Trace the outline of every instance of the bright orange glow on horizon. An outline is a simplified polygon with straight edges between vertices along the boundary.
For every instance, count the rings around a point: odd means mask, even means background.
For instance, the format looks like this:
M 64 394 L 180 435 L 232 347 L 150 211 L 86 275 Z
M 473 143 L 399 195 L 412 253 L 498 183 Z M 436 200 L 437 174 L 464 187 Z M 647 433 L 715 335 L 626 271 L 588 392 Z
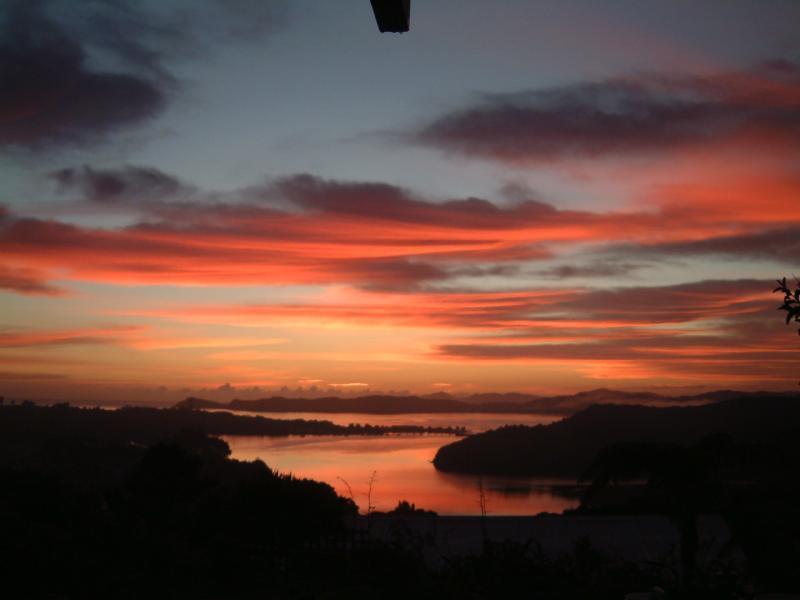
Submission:
M 0 202 L 0 396 L 168 403 L 190 394 L 240 395 L 393 393 L 570 392 L 603 386 L 680 392 L 723 387 L 795 389 L 800 346 L 777 312 L 772 280 L 796 273 L 800 242 L 800 63 L 786 58 L 714 54 L 683 44 L 682 36 L 598 17 L 598 30 L 644 41 L 655 62 L 652 69 L 634 69 L 624 39 L 600 42 L 580 25 L 575 51 L 617 57 L 607 65 L 571 65 L 554 55 L 552 74 L 535 74 L 504 41 L 486 52 L 513 72 L 513 79 L 477 64 L 476 95 L 443 77 L 442 98 L 404 88 L 389 80 L 364 97 L 361 78 L 344 72 L 341 86 L 299 78 L 304 69 L 280 71 L 273 93 L 287 95 L 243 119 L 222 82 L 239 71 L 196 66 L 211 107 L 162 113 L 171 96 L 158 87 L 154 102 L 127 116 L 128 105 L 90 120 L 66 111 L 33 111 L 11 101 L 0 109 L 0 148 L 11 151 Z M 158 114 L 165 121 L 136 143 L 118 136 L 126 128 L 142 127 Z M 241 65 L 237 50 L 228 47 L 220 64 Z M 509 25 L 515 44 L 531 37 Z M 387 113 L 415 106 L 386 125 Z M 259 128 L 262 118 L 276 133 Z

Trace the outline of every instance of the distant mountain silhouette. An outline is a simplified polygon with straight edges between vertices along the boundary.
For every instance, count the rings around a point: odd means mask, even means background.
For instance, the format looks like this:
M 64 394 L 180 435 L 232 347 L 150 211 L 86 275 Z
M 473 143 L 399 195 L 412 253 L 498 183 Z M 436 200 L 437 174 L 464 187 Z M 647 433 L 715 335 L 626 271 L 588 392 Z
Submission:
M 765 392 L 748 393 L 725 390 L 695 395 L 674 397 L 645 392 L 628 392 L 605 389 L 598 389 L 574 394 L 543 397 L 520 393 L 482 393 L 458 398 L 444 392 L 421 396 L 409 395 L 369 395 L 354 397 L 291 398 L 280 396 L 251 400 L 234 399 L 229 402 L 219 402 L 191 396 L 176 404 L 174 408 L 213 409 L 223 409 L 256 412 L 295 412 L 393 414 L 414 413 L 522 413 L 552 415 L 570 415 L 596 404 L 640 404 L 660 406 L 709 403 L 745 395 L 759 396 Z
M 763 441 L 780 445 L 795 453 L 795 436 L 800 430 L 800 394 L 716 392 L 702 396 L 708 400 L 722 399 L 713 403 L 696 406 L 670 407 L 654 407 L 638 405 L 596 405 L 555 423 L 535 427 L 509 426 L 468 437 L 440 448 L 434 460 L 436 468 L 444 471 L 493 475 L 560 476 L 577 476 L 587 468 L 599 451 L 613 444 L 627 442 L 675 443 L 685 445 L 696 443 L 708 435 L 724 433 L 744 441 Z
M 227 403 L 216 402 L 199 398 L 188 398 L 176 404 L 174 408 L 213 409 L 225 409 L 256 412 L 285 412 L 358 413 L 381 414 L 470 412 L 471 406 L 454 399 L 408 396 L 370 395 L 350 398 L 338 397 L 306 398 L 288 398 L 279 396 L 254 400 L 242 400 L 234 399 Z
M 490 392 L 488 393 L 479 393 L 470 395 L 462 398 L 463 401 L 472 404 L 496 404 L 500 405 L 507 404 L 527 404 L 525 403 L 535 404 L 542 396 L 515 392 L 501 393 Z

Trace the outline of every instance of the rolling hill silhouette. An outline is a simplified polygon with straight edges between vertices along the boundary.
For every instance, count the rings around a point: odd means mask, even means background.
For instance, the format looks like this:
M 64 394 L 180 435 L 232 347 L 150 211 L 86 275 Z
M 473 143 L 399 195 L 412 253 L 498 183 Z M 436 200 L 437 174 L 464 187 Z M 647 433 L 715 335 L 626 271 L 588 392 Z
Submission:
M 778 445 L 793 454 L 797 453 L 795 441 L 800 430 L 800 395 L 769 393 L 731 395 L 723 392 L 724 401 L 697 406 L 669 407 L 653 407 L 638 405 L 595 405 L 552 424 L 535 426 L 508 426 L 468 437 L 440 448 L 433 462 L 437 469 L 451 472 L 496 475 L 527 476 L 577 476 L 585 470 L 599 451 L 613 444 L 624 442 L 639 442 L 693 444 L 712 434 L 729 434 L 738 440 Z

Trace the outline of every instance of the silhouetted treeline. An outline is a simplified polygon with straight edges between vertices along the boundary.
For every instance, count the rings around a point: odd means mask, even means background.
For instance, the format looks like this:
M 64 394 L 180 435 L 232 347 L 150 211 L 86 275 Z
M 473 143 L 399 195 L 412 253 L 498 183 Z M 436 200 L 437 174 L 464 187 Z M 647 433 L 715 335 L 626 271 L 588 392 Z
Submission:
M 121 465 L 129 465 L 139 457 L 142 449 L 187 430 L 209 435 L 248 435 L 271 436 L 304 435 L 370 435 L 443 433 L 463 436 L 464 428 L 411 426 L 337 425 L 327 421 L 270 419 L 258 416 L 240 416 L 225 412 L 127 407 L 116 410 L 78 408 L 65 405 L 43 406 L 25 403 L 0 406 L 0 466 L 34 466 L 69 474 L 69 478 L 94 483 L 105 483 L 117 476 Z
M 555 423 L 537 426 L 509 426 L 467 437 L 439 449 L 434 460 L 436 468 L 446 471 L 493 475 L 558 476 L 576 477 L 587 469 L 599 451 L 615 443 L 632 442 L 692 444 L 711 434 L 726 433 L 738 440 L 753 442 L 762 441 L 778 446 L 793 456 L 797 454 L 797 436 L 800 431 L 800 395 L 762 393 L 749 395 L 700 406 L 672 407 L 651 407 L 631 405 L 597 405 Z
M 438 514 L 434 511 L 417 507 L 414 503 L 406 500 L 400 500 L 395 508 L 389 511 L 382 512 L 380 511 L 373 511 L 369 516 L 386 516 L 409 517 L 434 517 Z
M 463 434 L 465 429 L 457 427 L 429 427 L 413 425 L 401 425 L 383 426 L 363 424 L 338 425 L 328 421 L 296 419 L 273 419 L 257 416 L 244 416 L 223 412 L 135 407 L 127 407 L 111 410 L 72 407 L 66 404 L 48 406 L 25 404 L 0 406 L 0 438 L 30 435 L 61 437 L 68 435 L 110 440 L 121 440 L 144 444 L 170 436 L 184 429 L 190 429 L 211 435 L 251 435 L 274 436 L 301 435 L 377 435 L 407 433 Z

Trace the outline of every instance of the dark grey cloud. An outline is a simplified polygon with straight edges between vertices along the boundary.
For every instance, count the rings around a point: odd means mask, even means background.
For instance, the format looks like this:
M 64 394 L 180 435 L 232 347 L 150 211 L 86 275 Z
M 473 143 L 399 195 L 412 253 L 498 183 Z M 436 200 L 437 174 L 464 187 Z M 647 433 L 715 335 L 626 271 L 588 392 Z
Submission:
M 191 189 L 176 178 L 152 167 L 128 166 L 116 169 L 96 169 L 86 165 L 76 168 L 65 168 L 51 173 L 51 178 L 56 181 L 60 191 L 78 193 L 80 197 L 91 202 L 104 203 L 113 203 L 125 201 L 142 202 L 163 200 L 181 193 L 188 193 Z
M 99 142 L 122 130 L 141 125 L 161 113 L 179 84 L 173 65 L 174 59 L 186 58 L 207 51 L 214 43 L 227 38 L 243 39 L 265 33 L 278 25 L 285 2 L 256 3 L 246 0 L 233 1 L 205 0 L 147 4 L 131 0 L 93 0 L 82 2 L 59 0 L 10 0 L 0 4 L 0 146 L 40 151 L 63 145 L 85 145 Z
M 0 146 L 17 146 L 39 149 L 55 144 L 94 142 L 121 128 L 139 123 L 157 114 L 166 102 L 164 90 L 154 82 L 133 74 L 94 70 L 88 66 L 86 53 L 79 40 L 72 36 L 45 14 L 42 2 L 12 2 L 5 7 L 0 35 L 0 80 L 3 84 L 0 94 Z
M 382 183 L 332 181 L 305 174 L 280 179 L 263 191 L 266 197 L 282 196 L 298 207 L 308 211 L 419 224 L 431 224 L 480 229 L 492 226 L 503 228 L 516 226 L 521 220 L 553 218 L 560 212 L 551 205 L 534 200 L 520 201 L 509 207 L 502 207 L 485 199 L 475 198 L 452 199 L 436 203 L 416 197 L 406 189 Z
M 578 84 L 516 93 L 488 95 L 480 102 L 437 118 L 413 134 L 410 140 L 452 152 L 506 162 L 549 160 L 567 156 L 587 156 L 631 154 L 656 151 L 681 145 L 712 140 L 739 132 L 756 132 L 796 142 L 800 132 L 800 69 L 794 62 L 772 61 L 758 66 L 748 73 L 721 73 L 704 77 L 655 75 Z
M 721 318 L 735 314 L 741 315 L 763 306 L 764 300 L 757 297 L 771 289 L 767 281 L 745 279 L 741 280 L 707 280 L 661 287 L 646 286 L 592 291 L 562 303 L 561 309 L 572 314 L 581 315 L 590 320 L 626 321 L 636 323 L 674 323 L 712 317 Z
M 636 271 L 646 267 L 646 265 L 637 263 L 623 263 L 608 261 L 598 261 L 589 264 L 581 265 L 570 264 L 555 266 L 550 268 L 537 271 L 534 274 L 542 277 L 554 279 L 581 278 L 606 277 L 625 277 L 630 276 Z
M 359 260 L 338 261 L 335 266 L 340 272 L 361 287 L 377 291 L 413 290 L 427 283 L 444 280 L 450 276 L 444 268 L 434 264 L 419 261 L 403 259 L 363 259 Z
M 795 266 L 800 255 L 800 226 L 792 225 L 787 227 L 771 228 L 766 230 L 735 235 L 713 237 L 700 240 L 675 242 L 647 245 L 625 245 L 612 248 L 611 252 L 634 256 L 661 257 L 709 255 L 738 260 L 745 258 L 764 259 Z
M 434 351 L 440 356 L 463 359 L 499 361 L 520 360 L 534 362 L 542 360 L 573 361 L 631 361 L 674 374 L 751 376 L 782 379 L 800 357 L 800 349 L 786 348 L 785 327 L 776 312 L 778 297 L 770 298 L 771 283 L 765 280 L 705 280 L 680 285 L 622 288 L 611 290 L 592 290 L 558 303 L 559 316 L 550 318 L 551 327 L 541 327 L 543 319 L 535 319 L 530 327 L 516 326 L 516 330 L 439 345 Z M 507 319 L 517 325 L 532 314 L 519 315 L 518 307 L 512 306 Z M 545 314 L 551 307 L 541 307 Z M 558 336 L 573 340 L 559 340 Z M 670 327 L 653 327 L 666 324 Z
M 105 50 L 121 64 L 167 79 L 174 79 L 168 64 L 175 59 L 195 58 L 212 52 L 215 45 L 240 41 L 256 41 L 262 39 L 286 23 L 288 0 L 176 0 L 146 4 L 140 0 L 92 0 L 81 2 L 82 7 L 76 10 L 73 0 L 50 0 L 53 11 L 87 45 Z

